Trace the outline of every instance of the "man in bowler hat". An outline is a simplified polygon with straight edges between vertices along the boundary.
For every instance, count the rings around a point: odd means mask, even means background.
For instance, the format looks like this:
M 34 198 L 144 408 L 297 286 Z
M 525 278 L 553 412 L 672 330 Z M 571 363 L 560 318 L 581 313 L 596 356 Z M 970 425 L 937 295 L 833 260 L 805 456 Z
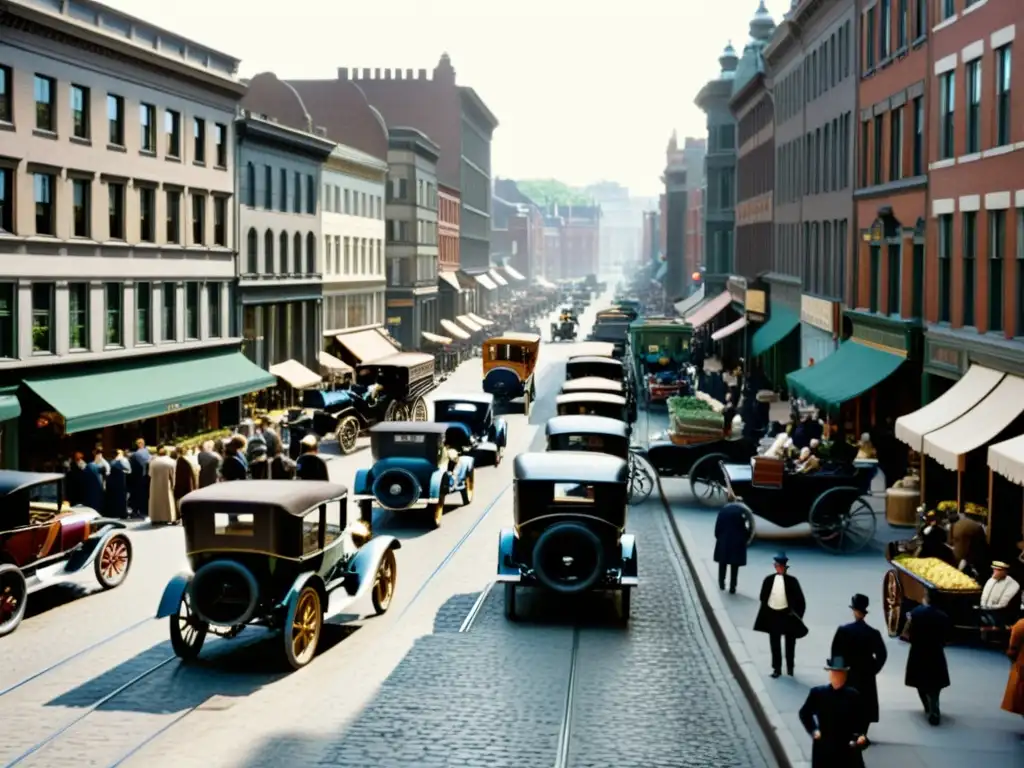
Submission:
M 887 651 L 880 632 L 866 623 L 865 618 L 868 612 L 869 598 L 862 594 L 856 594 L 852 597 L 850 606 L 855 621 L 838 627 L 832 643 L 832 657 L 843 657 L 849 667 L 848 684 L 861 694 L 864 719 L 863 734 L 866 738 L 870 723 L 879 722 L 879 707 L 876 678 L 887 661 Z
M 908 616 L 902 635 L 910 644 L 905 674 L 905 686 L 916 688 L 930 724 L 937 727 L 941 720 L 939 698 L 941 690 L 950 686 L 948 666 L 944 651 L 951 629 L 950 619 L 946 613 L 932 605 L 933 593 L 929 590 L 922 603 L 913 609 Z
M 735 594 L 737 586 L 739 568 L 747 564 L 747 544 L 748 536 L 743 506 L 733 497 L 721 509 L 716 517 L 714 559 L 718 566 L 718 578 L 720 589 L 726 589 L 726 573 L 729 569 L 729 592 Z
M 834 656 L 826 662 L 825 669 L 829 672 L 830 684 L 812 688 L 799 712 L 800 721 L 813 740 L 811 768 L 864 768 L 863 751 L 868 744 L 863 732 L 866 722 L 864 718 L 862 696 L 855 688 L 847 685 L 849 666 L 842 657 Z
M 802 620 L 806 609 L 805 597 L 797 579 L 788 574 L 788 557 L 782 552 L 774 557 L 775 573 L 764 579 L 760 593 L 760 607 L 753 627 L 755 631 L 769 634 L 773 671 L 771 677 L 776 678 L 781 677 L 782 659 L 782 638 L 785 638 L 787 672 L 791 677 L 794 673 L 795 645 L 797 639 L 805 637 L 808 631 Z

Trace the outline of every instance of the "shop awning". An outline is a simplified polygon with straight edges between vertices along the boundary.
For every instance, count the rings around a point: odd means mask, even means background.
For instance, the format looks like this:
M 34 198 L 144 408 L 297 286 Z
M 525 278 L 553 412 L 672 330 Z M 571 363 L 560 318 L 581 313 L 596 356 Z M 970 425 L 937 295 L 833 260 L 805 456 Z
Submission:
M 6 421 L 17 418 L 21 415 L 21 409 L 20 402 L 17 397 L 17 386 L 0 389 L 0 422 Z
M 658 268 L 655 274 L 653 279 L 659 282 L 663 280 L 667 273 L 667 262 L 662 262 Z
M 887 352 L 853 341 L 847 341 L 839 346 L 838 350 L 815 365 L 803 368 L 787 375 L 787 381 L 791 394 L 803 398 L 816 405 L 827 408 L 837 406 L 854 398 L 876 386 L 897 370 L 905 361 L 904 357 Z
M 451 344 L 453 340 L 448 337 L 424 331 L 422 333 L 423 339 L 434 344 L 445 345 Z
M 972 365 L 963 377 L 939 398 L 914 412 L 900 417 L 895 423 L 895 436 L 917 452 L 921 452 L 926 435 L 942 428 L 966 414 L 990 394 L 1003 379 L 1006 374 L 977 365 Z
M 543 288 L 550 289 L 557 289 L 556 285 L 543 277 L 536 277 L 535 280 L 536 284 Z
M 318 362 L 322 369 L 332 374 L 338 375 L 352 373 L 353 369 L 345 362 L 325 351 L 320 351 L 318 354 Z
M 462 291 L 463 289 L 456 273 L 451 271 L 439 271 L 438 274 L 439 281 L 442 281 L 457 291 Z
M 1024 378 L 1006 376 L 980 403 L 956 420 L 924 437 L 922 453 L 932 458 L 945 468 L 955 472 L 961 469 L 961 459 L 972 451 L 985 445 L 994 439 L 1024 412 Z
M 499 286 L 507 286 L 508 282 L 504 279 L 496 269 L 493 268 L 489 270 L 488 274 L 494 283 Z
M 706 291 L 706 287 L 702 284 L 697 291 L 692 294 L 688 297 L 674 304 L 674 308 L 676 312 L 680 317 L 684 317 L 687 313 L 692 311 L 705 299 Z
M 714 318 L 731 304 L 731 295 L 726 291 L 714 297 L 707 302 L 685 319 L 696 328 L 700 327 Z
M 995 472 L 1002 475 L 1011 481 L 1019 485 L 1024 485 L 1024 436 L 1019 436 L 1009 440 L 998 443 L 989 447 L 988 452 L 988 465 Z
M 361 363 L 383 358 L 397 353 L 398 349 L 392 344 L 380 333 L 375 329 L 370 329 L 349 333 L 338 334 L 336 338 L 341 345 Z
M 782 306 L 773 306 L 769 320 L 759 327 L 754 333 L 751 340 L 751 356 L 757 356 L 763 354 L 769 350 L 797 328 L 800 322 L 799 316 L 794 312 Z
M 118 365 L 87 373 L 56 375 L 25 380 L 24 384 L 64 417 L 66 433 L 82 432 L 154 417 L 234 397 L 276 385 L 276 378 L 247 359 L 240 351 L 232 351 L 172 357 L 157 355 L 139 360 L 119 361 Z
M 711 337 L 713 341 L 720 341 L 744 329 L 747 325 L 747 321 L 746 317 L 741 317 L 723 328 L 713 333 Z
M 489 291 L 493 291 L 497 288 L 497 284 L 492 280 L 488 274 L 481 274 L 473 276 L 477 282 L 477 283 Z
M 471 332 L 471 333 L 481 331 L 482 327 L 476 323 L 466 315 L 456 317 L 457 322 L 459 323 Z
M 290 359 L 271 366 L 268 371 L 274 376 L 281 379 L 294 388 L 299 390 L 313 388 L 322 383 L 322 377 L 309 369 L 294 359 Z
M 512 267 L 507 265 L 503 267 L 503 268 L 507 275 L 511 277 L 514 281 L 524 281 L 526 278 L 519 272 Z
M 454 322 L 448 319 L 440 319 L 439 323 L 448 335 L 456 339 L 467 340 L 470 338 L 470 334 L 461 328 Z
M 468 317 L 474 322 L 478 325 L 484 328 L 488 327 L 494 324 L 493 321 L 483 318 L 473 313 L 467 313 L 466 317 Z

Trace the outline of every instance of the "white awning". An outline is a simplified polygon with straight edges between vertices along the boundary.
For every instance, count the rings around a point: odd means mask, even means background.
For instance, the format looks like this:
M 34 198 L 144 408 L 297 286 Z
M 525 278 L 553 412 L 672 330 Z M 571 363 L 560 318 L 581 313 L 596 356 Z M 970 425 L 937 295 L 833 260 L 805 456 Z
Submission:
M 1019 436 L 1009 440 L 990 446 L 988 450 L 988 465 L 995 472 L 1005 477 L 1009 480 L 1019 485 L 1024 485 L 1024 436 Z
M 442 327 L 451 337 L 462 340 L 467 340 L 470 338 L 470 334 L 461 328 L 454 322 L 448 319 L 440 319 L 439 323 Z
M 520 281 L 524 281 L 526 278 L 519 272 L 510 266 L 506 265 L 503 269 L 513 280 Z
M 395 345 L 391 344 L 383 334 L 374 329 L 338 334 L 335 338 L 361 363 L 379 359 L 396 354 L 399 350 Z
M 1024 411 L 1024 379 L 1009 374 L 980 403 L 955 421 L 925 436 L 922 452 L 953 472 L 962 469 L 962 458 L 972 451 L 983 446 L 994 439 Z
M 466 315 L 456 316 L 456 320 L 471 332 L 477 332 L 483 329 L 482 327 L 476 323 Z
M 723 328 L 713 333 L 711 337 L 712 341 L 719 341 L 728 337 L 745 328 L 747 324 L 747 321 L 746 317 L 741 317 Z
M 447 271 L 439 271 L 438 274 L 439 280 L 443 281 L 457 291 L 462 291 L 463 289 L 458 277 L 455 272 Z
M 543 288 L 550 289 L 557 289 L 556 285 L 545 278 L 541 276 L 535 278 L 535 283 Z
M 690 314 L 685 320 L 696 328 L 700 327 L 714 318 L 727 307 L 729 306 L 732 300 L 730 294 L 726 291 L 716 296 L 705 303 L 698 309 Z
M 1003 373 L 977 365 L 972 365 L 963 377 L 939 398 L 918 410 L 897 419 L 895 423 L 895 436 L 917 452 L 921 452 L 925 436 L 930 433 L 942 428 L 967 413 L 991 393 L 1004 377 Z
M 688 297 L 674 304 L 674 309 L 679 316 L 684 317 L 689 312 L 695 310 L 700 303 L 705 299 L 705 285 L 701 285 L 698 290 Z
M 443 336 L 425 331 L 422 332 L 423 339 L 429 342 L 441 345 L 447 345 L 451 344 L 453 340 L 449 337 Z
M 474 322 L 478 325 L 484 328 L 488 327 L 494 324 L 493 321 L 483 318 L 473 313 L 467 313 L 466 317 L 468 317 Z
M 322 383 L 322 377 L 316 373 L 310 370 L 294 359 L 289 360 L 270 366 L 269 373 L 283 380 L 295 389 L 307 389 L 315 387 Z
M 318 363 L 323 369 L 334 374 L 339 374 L 352 373 L 353 369 L 343 361 L 336 357 L 325 351 L 320 351 L 318 354 Z
M 497 284 L 492 280 L 488 274 L 480 274 L 474 276 L 475 280 L 488 291 L 492 291 L 497 288 Z
M 489 270 L 488 274 L 495 283 L 499 286 L 507 286 L 508 282 L 499 274 L 497 270 L 493 268 Z

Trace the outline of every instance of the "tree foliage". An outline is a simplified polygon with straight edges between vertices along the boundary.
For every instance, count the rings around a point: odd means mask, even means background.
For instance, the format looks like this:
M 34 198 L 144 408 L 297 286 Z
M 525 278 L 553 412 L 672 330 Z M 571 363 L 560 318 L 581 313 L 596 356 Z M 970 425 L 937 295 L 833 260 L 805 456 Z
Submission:
M 575 189 L 556 179 L 534 179 L 528 180 L 516 181 L 520 191 L 539 205 L 591 205 L 593 202 L 591 198 L 579 190 Z

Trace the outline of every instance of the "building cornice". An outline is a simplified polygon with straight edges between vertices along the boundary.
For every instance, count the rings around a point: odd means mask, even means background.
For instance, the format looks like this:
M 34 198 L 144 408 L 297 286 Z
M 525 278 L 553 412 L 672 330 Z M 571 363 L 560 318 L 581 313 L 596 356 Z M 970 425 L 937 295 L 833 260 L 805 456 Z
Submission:
M 486 105 L 472 87 L 466 86 L 458 86 L 458 88 L 464 107 L 468 105 L 483 121 L 483 127 L 486 127 L 491 133 L 498 127 L 499 123 L 497 118 Z
M 730 110 L 736 118 L 747 112 L 749 107 L 756 103 L 767 94 L 766 79 L 763 72 L 758 72 L 731 97 L 729 104 Z
M 328 157 L 336 145 L 328 139 L 301 131 L 251 114 L 247 114 L 235 122 L 239 136 L 243 141 L 250 140 L 282 146 L 292 151 L 301 153 L 322 161 Z
M 440 157 L 440 147 L 423 132 L 411 127 L 397 126 L 389 129 L 388 134 L 389 150 L 411 150 L 418 156 L 428 160 L 436 164 Z

